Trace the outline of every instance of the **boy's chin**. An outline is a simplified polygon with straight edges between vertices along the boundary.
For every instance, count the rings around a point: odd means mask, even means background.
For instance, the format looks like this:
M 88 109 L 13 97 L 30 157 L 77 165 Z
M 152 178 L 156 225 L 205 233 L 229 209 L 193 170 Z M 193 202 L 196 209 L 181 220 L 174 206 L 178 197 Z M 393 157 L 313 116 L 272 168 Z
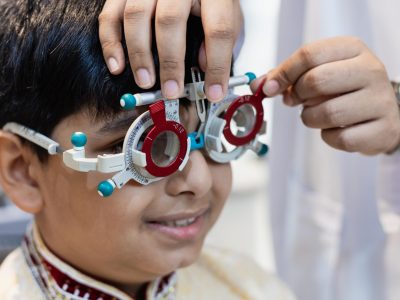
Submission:
M 177 251 L 171 258 L 172 265 L 171 266 L 168 271 L 165 272 L 165 275 L 170 273 L 178 269 L 187 267 L 195 263 L 198 259 L 201 253 L 201 251 L 203 247 L 203 243 L 200 244 L 202 245 L 198 245 L 191 247 L 186 248 L 188 249 L 181 249 L 184 251 Z
M 178 267 L 177 268 L 177 269 L 182 268 L 184 268 L 191 265 L 196 262 L 199 257 L 200 253 L 201 252 L 197 253 L 197 255 L 194 255 L 189 258 L 182 260 L 182 261 Z
M 152 270 L 143 280 L 145 282 L 149 282 L 154 280 L 160 277 L 166 276 L 182 268 L 188 267 L 196 262 L 200 255 L 201 251 L 196 251 L 189 254 L 187 253 L 183 254 L 179 257 L 174 257 L 170 258 L 164 257 L 163 261 L 157 264 L 157 268 Z M 126 282 L 127 285 L 130 282 Z

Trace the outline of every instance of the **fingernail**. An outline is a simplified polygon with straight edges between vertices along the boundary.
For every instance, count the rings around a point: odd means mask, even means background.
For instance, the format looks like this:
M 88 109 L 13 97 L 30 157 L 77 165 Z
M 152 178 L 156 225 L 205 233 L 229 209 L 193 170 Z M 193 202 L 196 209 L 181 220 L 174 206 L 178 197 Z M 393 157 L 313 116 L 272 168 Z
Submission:
M 118 70 L 119 66 L 117 60 L 113 57 L 112 57 L 108 59 L 108 66 L 111 72 L 114 72 Z
M 279 87 L 279 82 L 275 80 L 270 80 L 266 81 L 263 87 L 263 91 L 266 95 L 270 97 L 274 96 L 278 93 L 280 86 Z
M 222 100 L 223 96 L 223 93 L 222 86 L 218 84 L 213 84 L 215 85 L 211 85 L 208 89 L 208 97 L 210 101 L 217 101 Z
M 141 68 L 137 70 L 135 74 L 136 80 L 138 85 L 143 88 L 149 87 L 151 84 L 150 73 L 145 68 Z
M 167 80 L 164 84 L 164 96 L 171 99 L 173 98 L 177 98 L 179 97 L 178 92 L 179 94 L 179 87 L 177 82 L 173 80 Z

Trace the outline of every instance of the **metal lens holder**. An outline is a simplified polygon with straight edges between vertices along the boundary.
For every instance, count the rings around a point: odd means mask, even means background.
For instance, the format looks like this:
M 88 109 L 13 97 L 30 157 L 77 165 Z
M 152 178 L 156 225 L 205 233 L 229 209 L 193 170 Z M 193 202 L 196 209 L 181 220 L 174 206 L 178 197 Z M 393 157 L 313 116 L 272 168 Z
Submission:
M 260 89 L 253 95 L 237 96 L 233 94 L 228 95 L 222 102 L 211 104 L 208 114 L 208 120 L 205 129 L 205 145 L 208 156 L 218 163 L 225 163 L 237 159 L 244 154 L 247 150 L 251 150 L 260 156 L 265 155 L 268 151 L 268 146 L 259 141 L 259 137 L 266 133 L 266 122 L 264 119 L 264 110 L 262 105 L 262 101 L 265 97 Z
M 103 173 L 117 173 L 109 179 L 101 182 L 98 186 L 99 195 L 106 197 L 111 195 L 116 188 L 120 189 L 131 179 L 141 184 L 146 185 L 161 179 L 183 169 L 189 158 L 190 151 L 201 150 L 213 160 L 220 163 L 225 163 L 237 159 L 249 149 L 260 155 L 265 155 L 268 151 L 268 146 L 259 141 L 259 136 L 266 133 L 266 124 L 262 102 L 265 97 L 262 91 L 262 83 L 254 95 L 237 96 L 232 93 L 232 89 L 237 86 L 248 84 L 257 77 L 251 72 L 241 76 L 231 77 L 229 81 L 229 93 L 220 103 L 209 103 L 204 92 L 204 83 L 197 68 L 192 68 L 192 83 L 185 85 L 184 92 L 179 98 L 186 98 L 196 103 L 196 109 L 200 124 L 197 131 L 188 134 L 179 119 L 179 99 L 173 100 L 166 100 L 159 91 L 132 95 L 127 93 L 120 98 L 120 105 L 125 110 L 133 110 L 138 106 L 149 105 L 149 109 L 134 120 L 127 132 L 124 140 L 122 153 L 97 155 L 94 159 L 85 156 L 86 135 L 81 132 L 72 133 L 71 142 L 74 148 L 64 151 L 60 148 L 58 143 L 39 133 L 16 123 L 8 123 L 2 128 L 21 136 L 46 149 L 52 155 L 62 153 L 64 164 L 70 168 L 82 172 L 97 171 Z
M 123 151 L 125 154 L 125 170 L 115 175 L 112 179 L 118 188 L 122 187 L 129 179 L 133 179 L 138 182 L 145 185 L 170 175 L 178 170 L 182 170 L 186 164 L 190 151 L 190 141 L 184 128 L 179 119 L 179 100 L 165 101 L 161 100 L 149 106 L 149 111 L 145 112 L 134 121 L 130 127 L 126 135 L 123 146 Z M 152 154 L 152 149 L 158 137 L 166 133 L 170 133 L 176 137 L 176 139 L 167 139 L 166 147 L 162 150 L 166 157 L 170 158 L 168 164 L 164 165 L 157 164 Z M 173 155 L 176 150 L 177 155 Z
M 122 188 L 128 181 L 132 179 L 144 185 L 161 179 L 175 172 L 184 168 L 189 157 L 190 149 L 190 139 L 179 119 L 179 100 L 165 101 L 161 100 L 149 106 L 149 110 L 136 118 L 128 130 L 123 143 L 123 153 L 112 155 L 102 155 L 95 158 L 85 158 L 84 149 L 85 142 L 77 143 L 78 137 L 83 133 L 74 133 L 71 138 L 74 148 L 64 152 L 64 162 L 67 166 L 79 171 L 85 171 L 96 170 L 104 173 L 113 172 L 119 172 L 111 178 L 100 183 L 98 187 L 98 191 L 101 196 L 110 196 L 115 188 Z M 175 139 L 167 138 L 165 148 L 162 152 L 162 155 L 168 158 L 168 163 L 164 165 L 157 163 L 152 154 L 152 151 L 158 138 L 164 134 L 175 135 Z

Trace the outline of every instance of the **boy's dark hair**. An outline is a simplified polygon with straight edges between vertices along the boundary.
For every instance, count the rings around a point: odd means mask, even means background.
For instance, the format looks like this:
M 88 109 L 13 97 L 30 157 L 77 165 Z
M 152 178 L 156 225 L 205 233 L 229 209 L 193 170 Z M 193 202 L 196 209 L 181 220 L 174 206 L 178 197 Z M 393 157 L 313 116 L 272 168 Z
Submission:
M 110 74 L 104 61 L 98 34 L 98 16 L 106 0 L 0 0 L 0 129 L 8 122 L 17 122 L 49 136 L 57 124 L 66 117 L 87 108 L 97 117 L 109 116 L 119 111 L 119 97 L 126 92 L 135 93 L 142 91 L 135 83 L 128 61 L 124 72 L 116 77 Z M 186 69 L 185 79 L 190 80 L 189 67 L 198 65 L 198 51 L 204 36 L 200 18 L 190 17 L 187 32 L 187 43 L 185 63 Z M 159 70 L 153 31 L 153 51 L 157 74 Z M 158 78 L 154 89 L 159 89 Z

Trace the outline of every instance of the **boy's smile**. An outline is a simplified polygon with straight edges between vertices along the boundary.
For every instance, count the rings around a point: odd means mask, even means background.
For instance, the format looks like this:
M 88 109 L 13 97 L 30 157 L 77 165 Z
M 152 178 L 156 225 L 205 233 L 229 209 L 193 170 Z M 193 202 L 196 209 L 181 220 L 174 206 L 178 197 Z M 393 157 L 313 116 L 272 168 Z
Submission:
M 143 186 L 133 181 L 114 193 L 110 198 L 101 198 L 96 192 L 97 184 L 110 175 L 95 172 L 85 173 L 76 172 L 63 165 L 61 157 L 50 157 L 46 166 L 37 161 L 32 172 L 43 197 L 44 207 L 36 216 L 37 223 L 47 245 L 53 252 L 72 265 L 96 277 L 119 284 L 135 285 L 143 283 L 192 263 L 198 257 L 206 235 L 219 216 L 231 188 L 231 170 L 229 164 L 217 164 L 208 159 L 199 151 L 193 151 L 185 168 L 159 181 Z M 76 131 L 84 131 L 88 137 L 86 152 L 87 157 L 94 157 L 99 154 L 115 152 L 123 139 L 129 124 L 124 116 L 107 121 L 94 121 L 86 111 L 64 119 L 54 130 L 52 138 L 60 143 L 64 149 L 70 148 L 70 134 Z M 195 131 L 198 123 L 194 105 L 181 108 L 181 121 L 189 132 Z M 127 111 L 120 114 L 132 114 Z
M 205 220 L 208 216 L 209 211 L 209 207 L 207 207 L 198 209 L 191 212 L 179 212 L 158 217 L 152 218 L 154 217 L 146 218 L 144 221 L 151 230 L 154 230 L 162 234 L 167 236 L 172 239 L 179 241 L 180 240 L 184 241 L 185 240 L 189 241 L 195 239 L 203 230 L 205 224 Z

